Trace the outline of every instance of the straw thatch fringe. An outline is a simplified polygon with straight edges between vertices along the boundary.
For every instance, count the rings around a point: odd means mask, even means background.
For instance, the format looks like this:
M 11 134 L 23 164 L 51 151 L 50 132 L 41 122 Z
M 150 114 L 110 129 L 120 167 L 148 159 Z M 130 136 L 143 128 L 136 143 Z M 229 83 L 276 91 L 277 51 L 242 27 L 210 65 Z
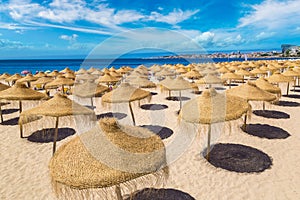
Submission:
M 52 179 L 51 181 L 53 190 L 55 193 L 58 199 L 65 200 L 83 200 L 87 199 L 91 200 L 95 199 L 108 200 L 116 199 L 115 186 L 103 188 L 76 189 L 58 182 Z M 122 194 L 126 194 L 130 193 L 130 194 L 137 190 L 137 188 L 150 187 L 163 187 L 169 175 L 169 171 L 168 167 L 164 167 L 164 168 L 154 173 L 143 176 L 120 184 Z

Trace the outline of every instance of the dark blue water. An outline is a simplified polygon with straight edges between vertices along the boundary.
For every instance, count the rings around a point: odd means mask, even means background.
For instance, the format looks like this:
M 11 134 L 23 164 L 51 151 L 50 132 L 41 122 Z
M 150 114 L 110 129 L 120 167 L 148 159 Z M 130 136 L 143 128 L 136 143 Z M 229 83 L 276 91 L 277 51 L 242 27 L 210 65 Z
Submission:
M 51 70 L 49 71 L 57 70 L 61 70 L 67 67 L 73 70 L 78 70 L 79 68 L 83 68 L 87 69 L 93 67 L 102 69 L 106 67 L 111 67 L 113 66 L 118 69 L 123 66 L 129 66 L 134 68 L 140 65 L 144 65 L 149 67 L 155 64 L 161 65 L 166 64 L 177 64 L 179 63 L 185 65 L 192 63 L 220 62 L 231 61 L 243 61 L 243 58 L 238 58 L 232 59 L 225 58 L 205 59 L 206 58 L 201 59 L 197 58 L 197 59 L 170 58 L 130 58 L 122 59 L 114 59 L 116 60 L 108 59 L 91 60 L 77 59 L 57 59 L 29 60 L 0 60 L 0 74 L 5 73 L 13 74 L 16 73 L 20 73 L 24 70 L 28 70 L 35 74 L 37 70 L 38 71 L 44 71 Z M 248 60 L 259 60 L 258 58 L 254 59 L 249 58 Z M 272 59 L 278 59 L 277 57 Z

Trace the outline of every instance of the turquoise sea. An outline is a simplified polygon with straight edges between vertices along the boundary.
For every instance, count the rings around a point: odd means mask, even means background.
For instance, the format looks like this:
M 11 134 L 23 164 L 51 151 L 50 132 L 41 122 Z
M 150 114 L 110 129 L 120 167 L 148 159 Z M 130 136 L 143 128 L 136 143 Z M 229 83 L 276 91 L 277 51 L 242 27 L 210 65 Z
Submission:
M 93 67 L 102 69 L 106 67 L 111 67 L 113 66 L 118 69 L 123 66 L 129 66 L 134 68 L 140 65 L 144 65 L 148 67 L 156 64 L 160 65 L 167 64 L 176 64 L 180 63 L 184 65 L 188 65 L 190 63 L 201 63 L 214 62 L 237 61 L 243 61 L 245 58 L 218 58 L 212 59 L 200 58 L 194 59 L 172 58 L 120 58 L 118 59 L 95 59 L 91 60 L 77 59 L 41 59 L 7 60 L 0 60 L 0 74 L 5 73 L 5 72 L 11 74 L 17 73 L 21 73 L 23 70 L 27 70 L 34 74 L 38 71 L 44 71 L 51 70 L 49 71 L 57 70 L 61 70 L 67 67 L 73 70 L 77 70 L 80 68 L 87 68 Z M 248 60 L 259 60 L 258 58 L 254 59 L 249 58 Z M 267 60 L 274 59 L 279 59 L 277 58 L 270 58 Z

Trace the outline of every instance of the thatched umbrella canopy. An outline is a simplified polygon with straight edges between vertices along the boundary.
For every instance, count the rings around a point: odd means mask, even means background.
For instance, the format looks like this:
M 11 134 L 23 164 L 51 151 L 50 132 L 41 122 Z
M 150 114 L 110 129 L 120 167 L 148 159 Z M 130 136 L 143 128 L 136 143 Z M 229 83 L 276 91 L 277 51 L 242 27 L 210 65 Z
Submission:
M 80 68 L 79 70 L 75 72 L 76 75 L 83 74 L 87 73 L 87 70 L 83 68 Z
M 82 74 L 76 76 L 76 80 L 85 80 L 83 81 L 91 80 L 95 80 L 100 76 L 98 75 L 86 73 Z
M 10 83 L 11 81 L 13 86 L 14 82 L 22 78 L 23 77 L 19 74 L 17 73 L 5 79 L 5 81 L 9 83 Z
M 100 70 L 98 69 L 96 70 L 90 74 L 94 75 L 101 76 L 102 76 L 105 74 Z
M 91 105 L 93 108 L 93 97 L 97 97 L 101 96 L 104 92 L 109 90 L 109 88 L 108 87 L 103 85 L 99 85 L 94 82 L 90 81 L 86 81 L 86 82 L 80 84 L 76 84 L 72 90 L 73 95 L 78 96 L 84 98 L 90 98 L 91 100 Z
M 55 131 L 53 147 L 53 155 L 56 149 L 56 142 L 57 138 L 58 130 L 59 117 L 74 115 L 91 115 L 95 113 L 91 110 L 81 105 L 76 103 L 68 98 L 67 96 L 57 93 L 53 98 L 49 100 L 44 102 L 38 106 L 34 108 L 25 111 L 21 113 L 19 122 L 20 126 L 29 119 L 33 116 L 46 116 L 55 117 L 56 119 Z
M 255 85 L 259 88 L 263 90 L 274 94 L 278 94 L 280 97 L 281 93 L 281 89 L 280 88 L 275 86 L 267 81 L 265 78 L 261 77 L 255 81 Z
M 227 73 L 231 71 L 226 67 L 224 66 L 220 68 L 217 70 L 219 73 Z
M 179 74 L 183 74 L 187 73 L 187 69 L 185 67 L 181 67 L 177 69 L 176 68 L 176 73 Z
M 162 70 L 156 73 L 155 74 L 156 77 L 160 77 L 173 76 L 175 75 L 175 73 L 166 68 L 163 68 Z
M 70 79 L 75 79 L 76 77 L 77 76 L 73 73 L 68 72 L 68 73 L 63 74 L 63 77 Z
M 27 74 L 26 76 L 18 80 L 17 81 L 17 82 L 24 83 L 26 82 L 29 88 L 30 86 L 30 82 L 36 81 L 38 78 L 33 76 L 32 74 Z
M 137 78 L 131 80 L 130 83 L 131 84 L 137 86 L 141 88 L 155 88 L 156 86 L 156 84 L 146 78 L 139 77 L 135 77 Z
M 136 178 L 141 177 L 154 176 L 155 178 L 162 179 L 168 175 L 168 167 L 166 167 L 166 156 L 164 144 L 160 138 L 148 130 L 140 127 L 126 126 L 117 123 L 116 119 L 101 119 L 90 131 L 86 132 L 64 144 L 60 147 L 51 159 L 49 165 L 50 173 L 56 194 L 66 198 L 78 197 L 79 196 L 85 199 L 89 199 L 91 194 L 98 194 L 97 199 L 106 199 L 109 195 L 111 199 L 122 200 L 121 187 L 134 188 L 140 182 Z M 63 188 L 60 194 L 58 188 Z M 112 194 L 107 193 L 112 190 Z
M 50 73 L 47 73 L 47 76 L 52 77 L 58 77 L 56 76 L 60 75 L 62 74 L 57 71 L 59 70 L 54 70 Z
M 294 77 L 291 77 L 285 76 L 279 73 L 280 72 L 275 72 L 275 73 L 271 75 L 271 76 L 267 78 L 268 82 L 272 83 L 276 83 L 278 85 L 280 83 L 287 83 L 287 96 L 289 92 L 289 83 L 294 81 L 293 78 Z
M 39 72 L 38 73 L 34 75 L 34 77 L 39 78 L 48 76 L 47 75 L 47 74 L 41 71 Z
M 0 83 L 0 91 L 6 90 L 6 89 L 10 88 L 10 86 Z M 1 123 L 3 122 L 3 118 L 1 106 L 4 105 L 6 105 L 0 102 L 0 109 Z
M 126 67 L 122 67 L 118 69 L 117 68 L 116 72 L 122 74 L 122 75 L 127 74 L 130 70 L 129 71 Z
M 49 77 L 42 77 L 40 78 L 36 81 L 32 82 L 31 85 L 42 85 L 42 86 L 48 83 L 53 81 L 53 78 Z
M 57 88 L 61 86 L 62 86 L 62 93 L 66 92 L 64 90 L 64 86 L 70 86 L 74 85 L 74 80 L 66 78 L 62 76 L 59 76 L 51 82 L 46 84 L 45 87 L 46 89 Z
M 221 74 L 221 79 L 224 81 L 229 80 L 229 88 L 231 88 L 231 84 L 232 80 L 242 80 L 243 78 L 243 76 L 238 75 L 232 72 L 228 72 L 226 73 L 222 75 Z
M 223 84 L 224 82 L 223 80 L 216 76 L 211 74 L 207 74 L 206 76 L 200 79 L 195 82 L 197 84 L 208 84 L 209 86 L 210 88 L 212 84 Z
M 117 78 L 121 78 L 123 75 L 119 73 L 116 72 L 116 70 L 113 71 L 112 72 L 111 70 L 110 75 Z
M 276 100 L 277 98 L 276 96 L 268 92 L 263 90 L 258 87 L 253 83 L 249 82 L 247 82 L 247 83 L 231 89 L 227 90 L 226 93 L 227 94 L 239 97 L 244 99 L 248 101 L 263 101 L 263 109 L 265 109 L 265 105 L 264 102 L 266 101 L 270 102 Z M 247 117 L 245 116 L 244 124 L 243 128 L 247 129 L 246 128 L 246 123 Z
M 183 77 L 187 77 L 189 79 L 198 79 L 203 77 L 202 74 L 201 74 L 196 70 L 192 70 L 182 75 Z
M 192 123 L 203 124 L 209 124 L 208 135 L 208 141 L 207 154 L 206 156 L 209 161 L 210 142 L 211 132 L 211 124 L 221 122 L 229 121 L 234 120 L 240 118 L 244 114 L 252 107 L 248 104 L 246 100 L 239 97 L 217 93 L 214 88 L 210 88 L 203 91 L 201 95 L 189 101 L 184 105 L 179 114 L 179 118 L 185 121 Z
M 258 68 L 256 68 L 252 70 L 249 72 L 256 75 L 262 74 L 261 75 L 267 74 L 267 71 L 264 71 Z
M 162 70 L 163 68 L 159 65 L 154 65 L 149 68 L 153 73 L 156 73 Z
M 10 76 L 12 76 L 7 73 L 3 73 L 0 77 L 0 80 L 4 80 L 10 77 Z
M 59 72 L 64 73 L 73 73 L 75 72 L 68 67 L 67 67 Z
M 132 100 L 133 101 L 139 100 L 147 98 L 151 99 L 151 93 L 148 91 L 143 90 L 132 86 L 128 83 L 122 83 L 119 87 L 107 93 L 102 96 L 102 102 L 107 103 L 128 103 L 132 118 L 133 122 L 133 125 L 135 125 L 135 120 L 131 104 Z
M 95 67 L 91 67 L 85 72 L 90 73 L 92 73 L 97 70 Z
M 0 99 L 2 99 L 10 101 L 19 101 L 19 106 L 20 114 L 22 111 L 22 101 L 25 100 L 45 100 L 49 98 L 46 94 L 39 92 L 36 91 L 26 87 L 23 83 L 16 83 L 15 85 L 7 89 L 0 92 Z M 23 137 L 22 133 L 22 129 L 20 129 L 20 133 L 21 137 Z M 2 111 L 1 114 L 1 120 L 3 119 L 2 115 Z M 0 109 L 1 111 L 1 107 L 0 105 Z
M 121 79 L 112 76 L 108 73 L 105 73 L 105 75 L 100 77 L 98 77 L 100 78 L 96 80 L 96 82 L 101 83 L 106 83 L 108 85 L 112 83 L 116 83 Z
M 182 90 L 186 90 L 191 89 L 193 88 L 190 82 L 186 80 L 181 77 L 178 77 L 174 79 L 170 79 L 172 80 L 168 82 L 160 82 L 160 86 L 161 85 L 165 88 L 170 91 L 179 91 L 180 105 L 180 109 L 182 108 L 182 104 L 181 93 Z

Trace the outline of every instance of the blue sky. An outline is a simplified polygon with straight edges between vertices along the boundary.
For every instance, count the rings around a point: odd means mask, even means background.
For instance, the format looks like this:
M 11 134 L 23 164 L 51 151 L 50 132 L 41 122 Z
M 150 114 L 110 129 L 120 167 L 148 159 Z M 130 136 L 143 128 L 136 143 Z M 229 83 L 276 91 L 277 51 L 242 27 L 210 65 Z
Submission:
M 104 54 L 121 54 L 132 50 L 146 48 L 154 48 L 177 52 L 197 51 L 195 45 L 206 51 L 214 50 L 219 51 L 226 50 L 279 49 L 281 44 L 286 43 L 300 45 L 300 0 L 251 0 L 247 1 L 231 0 L 195 0 L 191 1 L 181 0 L 170 0 L 166 1 L 158 0 L 47 0 L 41 1 L 19 0 L 0 0 L 0 58 L 22 58 L 73 57 L 79 56 L 84 57 L 92 52 L 95 47 Z

